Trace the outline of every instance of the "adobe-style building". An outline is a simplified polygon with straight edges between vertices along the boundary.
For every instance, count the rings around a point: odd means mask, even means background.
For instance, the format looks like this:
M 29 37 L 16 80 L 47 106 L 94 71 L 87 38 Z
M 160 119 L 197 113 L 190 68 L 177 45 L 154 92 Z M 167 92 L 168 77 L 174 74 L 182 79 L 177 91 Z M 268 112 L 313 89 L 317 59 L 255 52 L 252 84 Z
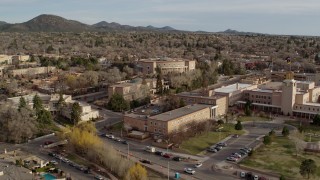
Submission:
M 61 110 L 61 115 L 70 119 L 71 117 L 71 111 L 73 103 L 78 102 L 82 110 L 81 117 L 81 122 L 85 122 L 90 120 L 93 119 L 99 118 L 99 111 L 97 110 L 93 110 L 89 104 L 83 102 L 72 100 L 72 96 L 70 95 L 63 95 L 64 102 L 66 103 L 66 107 Z M 34 93 L 27 95 L 23 96 L 27 103 L 32 109 L 33 105 L 33 99 L 36 94 L 40 97 L 43 103 L 44 108 L 54 114 L 58 113 L 61 109 L 58 109 L 58 104 L 60 96 L 59 94 L 52 94 L 50 95 L 38 93 Z M 18 107 L 19 103 L 21 97 L 19 96 L 17 97 L 9 98 L 8 100 L 12 103 L 14 107 Z
M 152 58 L 148 59 L 143 59 L 138 61 L 137 64 L 138 69 L 144 74 L 155 74 L 156 72 L 156 68 L 158 67 L 160 68 L 162 73 L 165 74 L 167 74 L 171 72 L 176 72 L 181 73 L 190 71 L 195 70 L 195 60 L 180 59 L 174 58 Z
M 320 73 L 294 73 L 293 75 L 295 80 L 302 81 L 311 81 L 315 82 L 315 85 L 318 86 L 320 85 Z M 281 82 L 286 79 L 286 76 L 287 72 L 281 71 L 274 71 L 272 72 L 268 72 L 268 75 L 272 81 L 277 82 Z
M 215 95 L 226 96 L 227 98 L 228 106 L 232 106 L 236 104 L 237 101 L 241 100 L 243 96 L 243 92 L 247 90 L 257 89 L 257 85 L 253 84 L 236 83 L 230 85 L 221 87 L 214 90 L 215 94 Z
M 183 130 L 186 124 L 193 122 L 197 122 L 206 121 L 215 117 L 216 106 L 200 104 L 195 104 L 193 105 L 189 105 L 170 111 L 160 114 L 152 116 L 146 115 L 141 115 L 133 113 L 127 114 L 124 115 L 124 122 L 125 126 L 143 132 L 148 132 L 155 135 L 167 135 L 175 131 Z
M 8 75 L 12 77 L 21 76 L 23 76 L 37 75 L 44 74 L 53 73 L 59 70 L 55 67 L 53 66 L 50 66 L 46 67 L 42 67 L 26 68 L 20 69 L 8 70 Z
M 227 113 L 228 109 L 228 105 L 227 96 L 223 95 L 219 95 L 215 94 L 214 90 L 205 90 L 207 91 L 197 92 L 184 92 L 176 94 L 177 97 L 182 100 L 187 104 L 189 105 L 196 104 L 202 104 L 211 105 L 216 107 L 214 117 L 221 116 L 225 115 Z
M 240 107 L 243 107 L 247 100 L 252 103 L 254 109 L 269 112 L 282 114 L 290 116 L 294 116 L 302 118 L 311 119 L 316 115 L 320 113 L 320 102 L 319 104 L 320 97 L 320 87 L 315 86 L 315 82 L 307 81 L 299 81 L 295 80 L 293 72 L 288 72 L 284 81 L 282 82 L 270 82 L 258 87 L 259 88 L 244 91 L 243 100 L 237 102 Z
M 157 80 L 155 79 L 146 79 L 144 80 L 140 78 L 137 78 L 132 80 L 119 82 L 115 84 L 108 87 L 108 96 L 109 100 L 111 98 L 113 94 L 119 94 L 123 96 L 125 100 L 126 100 L 130 101 L 147 97 L 147 95 L 154 94 L 156 91 L 156 84 Z M 163 81 L 163 88 L 169 88 L 166 84 L 165 86 Z

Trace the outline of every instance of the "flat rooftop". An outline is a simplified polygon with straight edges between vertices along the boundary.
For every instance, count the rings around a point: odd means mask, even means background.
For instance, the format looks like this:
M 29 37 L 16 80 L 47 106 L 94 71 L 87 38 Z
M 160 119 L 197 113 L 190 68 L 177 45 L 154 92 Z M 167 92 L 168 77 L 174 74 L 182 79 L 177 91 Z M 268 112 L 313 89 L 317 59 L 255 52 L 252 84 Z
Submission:
M 273 92 L 273 90 L 265 89 L 255 89 L 250 91 L 258 92 L 271 93 Z
M 213 94 L 212 96 L 208 96 L 200 92 L 182 92 L 176 95 L 180 96 L 193 97 L 201 98 L 212 99 L 217 99 L 222 97 L 226 97 L 223 95 L 219 95 Z
M 184 107 L 180 108 L 170 111 L 157 115 L 149 117 L 150 119 L 164 121 L 169 121 L 186 115 L 202 110 L 206 108 L 213 107 L 212 105 L 196 104 L 192 105 L 188 105 Z
M 235 91 L 238 90 L 246 88 L 252 86 L 252 84 L 236 83 L 231 85 L 230 85 L 215 89 L 214 91 L 216 92 L 225 93 L 230 93 Z M 238 85 L 238 89 L 237 87 Z
M 166 58 L 158 58 L 142 59 L 138 61 L 143 62 L 168 62 L 172 61 L 170 62 L 179 61 L 195 61 L 193 60 L 178 58 L 168 58 L 164 57 Z

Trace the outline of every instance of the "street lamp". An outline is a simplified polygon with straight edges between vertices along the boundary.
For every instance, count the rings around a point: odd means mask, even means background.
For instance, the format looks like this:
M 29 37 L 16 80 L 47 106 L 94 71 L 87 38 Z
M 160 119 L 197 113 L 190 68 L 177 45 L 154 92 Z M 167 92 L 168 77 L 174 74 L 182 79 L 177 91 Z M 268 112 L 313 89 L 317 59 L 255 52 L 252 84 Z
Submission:
M 127 157 L 129 160 L 129 143 L 127 143 L 127 151 L 128 149 L 127 153 Z
M 168 175 L 167 173 L 168 178 L 167 176 L 168 180 L 169 180 L 170 176 L 169 175 L 170 168 L 169 167 L 169 160 L 168 162 Z

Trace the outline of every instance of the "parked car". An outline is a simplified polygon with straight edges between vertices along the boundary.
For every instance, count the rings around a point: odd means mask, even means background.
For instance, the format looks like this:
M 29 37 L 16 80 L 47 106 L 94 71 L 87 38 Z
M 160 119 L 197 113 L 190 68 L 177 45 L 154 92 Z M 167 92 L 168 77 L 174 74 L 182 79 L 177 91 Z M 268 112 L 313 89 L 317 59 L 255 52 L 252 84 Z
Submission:
M 257 175 L 252 176 L 254 177 L 254 180 L 259 180 L 259 176 Z
M 108 134 L 105 135 L 105 136 L 110 139 L 114 139 L 114 135 Z
M 119 142 L 121 142 L 121 139 L 119 138 L 115 138 L 112 140 Z
M 185 168 L 184 171 L 185 172 L 189 174 L 193 174 L 191 175 L 195 174 L 195 170 L 194 170 L 191 168 Z
M 172 160 L 177 161 L 181 161 L 183 159 L 181 157 L 175 156 L 177 157 L 173 157 Z
M 240 151 L 248 153 L 251 152 L 249 150 L 245 148 L 241 148 Z
M 220 146 L 216 146 L 215 149 L 217 149 L 219 151 L 224 147 Z
M 233 156 L 240 158 L 243 157 L 238 153 L 232 153 Z
M 216 145 L 220 146 L 225 147 L 228 145 L 224 142 L 221 142 Z
M 155 147 L 150 146 L 146 146 L 145 149 L 145 151 L 153 153 L 156 151 Z
M 151 166 L 152 162 L 149 160 L 141 160 L 139 161 L 146 164 L 150 164 Z
M 202 166 L 202 163 L 200 162 L 196 164 L 195 163 L 195 168 L 198 168 Z
M 161 156 L 163 155 L 163 152 L 159 151 L 156 151 L 155 154 Z
M 128 142 L 124 140 L 123 139 L 122 144 L 126 144 L 127 146 Z
M 248 154 L 244 151 L 240 151 L 239 154 L 242 156 L 244 156 Z
M 234 138 L 238 138 L 240 136 L 238 134 L 234 134 L 233 136 Z
M 234 157 L 227 157 L 226 160 L 228 161 L 237 162 L 235 161 L 239 160 Z
M 55 157 L 55 153 L 50 153 L 52 152 L 48 153 L 49 156 Z
M 104 180 L 105 179 L 101 176 L 99 175 L 95 175 L 97 176 L 94 176 L 94 179 L 100 180 Z
M 171 158 L 171 155 L 170 155 L 166 153 L 162 155 L 164 156 L 162 157 L 167 158 Z
M 57 161 L 53 160 L 49 162 L 52 164 L 57 165 L 59 163 Z
M 246 173 L 244 172 L 240 172 L 240 176 L 241 178 L 245 178 L 246 177 Z
M 207 149 L 207 151 L 215 153 L 219 151 L 218 150 L 214 148 L 211 148 L 211 147 Z

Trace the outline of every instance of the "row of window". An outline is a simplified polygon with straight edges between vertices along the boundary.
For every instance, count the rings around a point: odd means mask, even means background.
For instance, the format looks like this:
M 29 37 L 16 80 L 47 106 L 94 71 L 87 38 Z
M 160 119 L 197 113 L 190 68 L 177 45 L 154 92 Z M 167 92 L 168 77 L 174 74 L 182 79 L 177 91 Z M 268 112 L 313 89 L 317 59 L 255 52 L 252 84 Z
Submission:
M 310 107 L 308 108 L 303 108 L 303 110 L 307 110 L 311 111 L 311 110 L 312 109 L 312 111 L 317 111 L 320 112 L 320 108 L 311 108 Z M 298 108 L 299 107 L 300 111 L 302 108 L 302 106 L 296 106 L 295 107 L 297 110 Z

